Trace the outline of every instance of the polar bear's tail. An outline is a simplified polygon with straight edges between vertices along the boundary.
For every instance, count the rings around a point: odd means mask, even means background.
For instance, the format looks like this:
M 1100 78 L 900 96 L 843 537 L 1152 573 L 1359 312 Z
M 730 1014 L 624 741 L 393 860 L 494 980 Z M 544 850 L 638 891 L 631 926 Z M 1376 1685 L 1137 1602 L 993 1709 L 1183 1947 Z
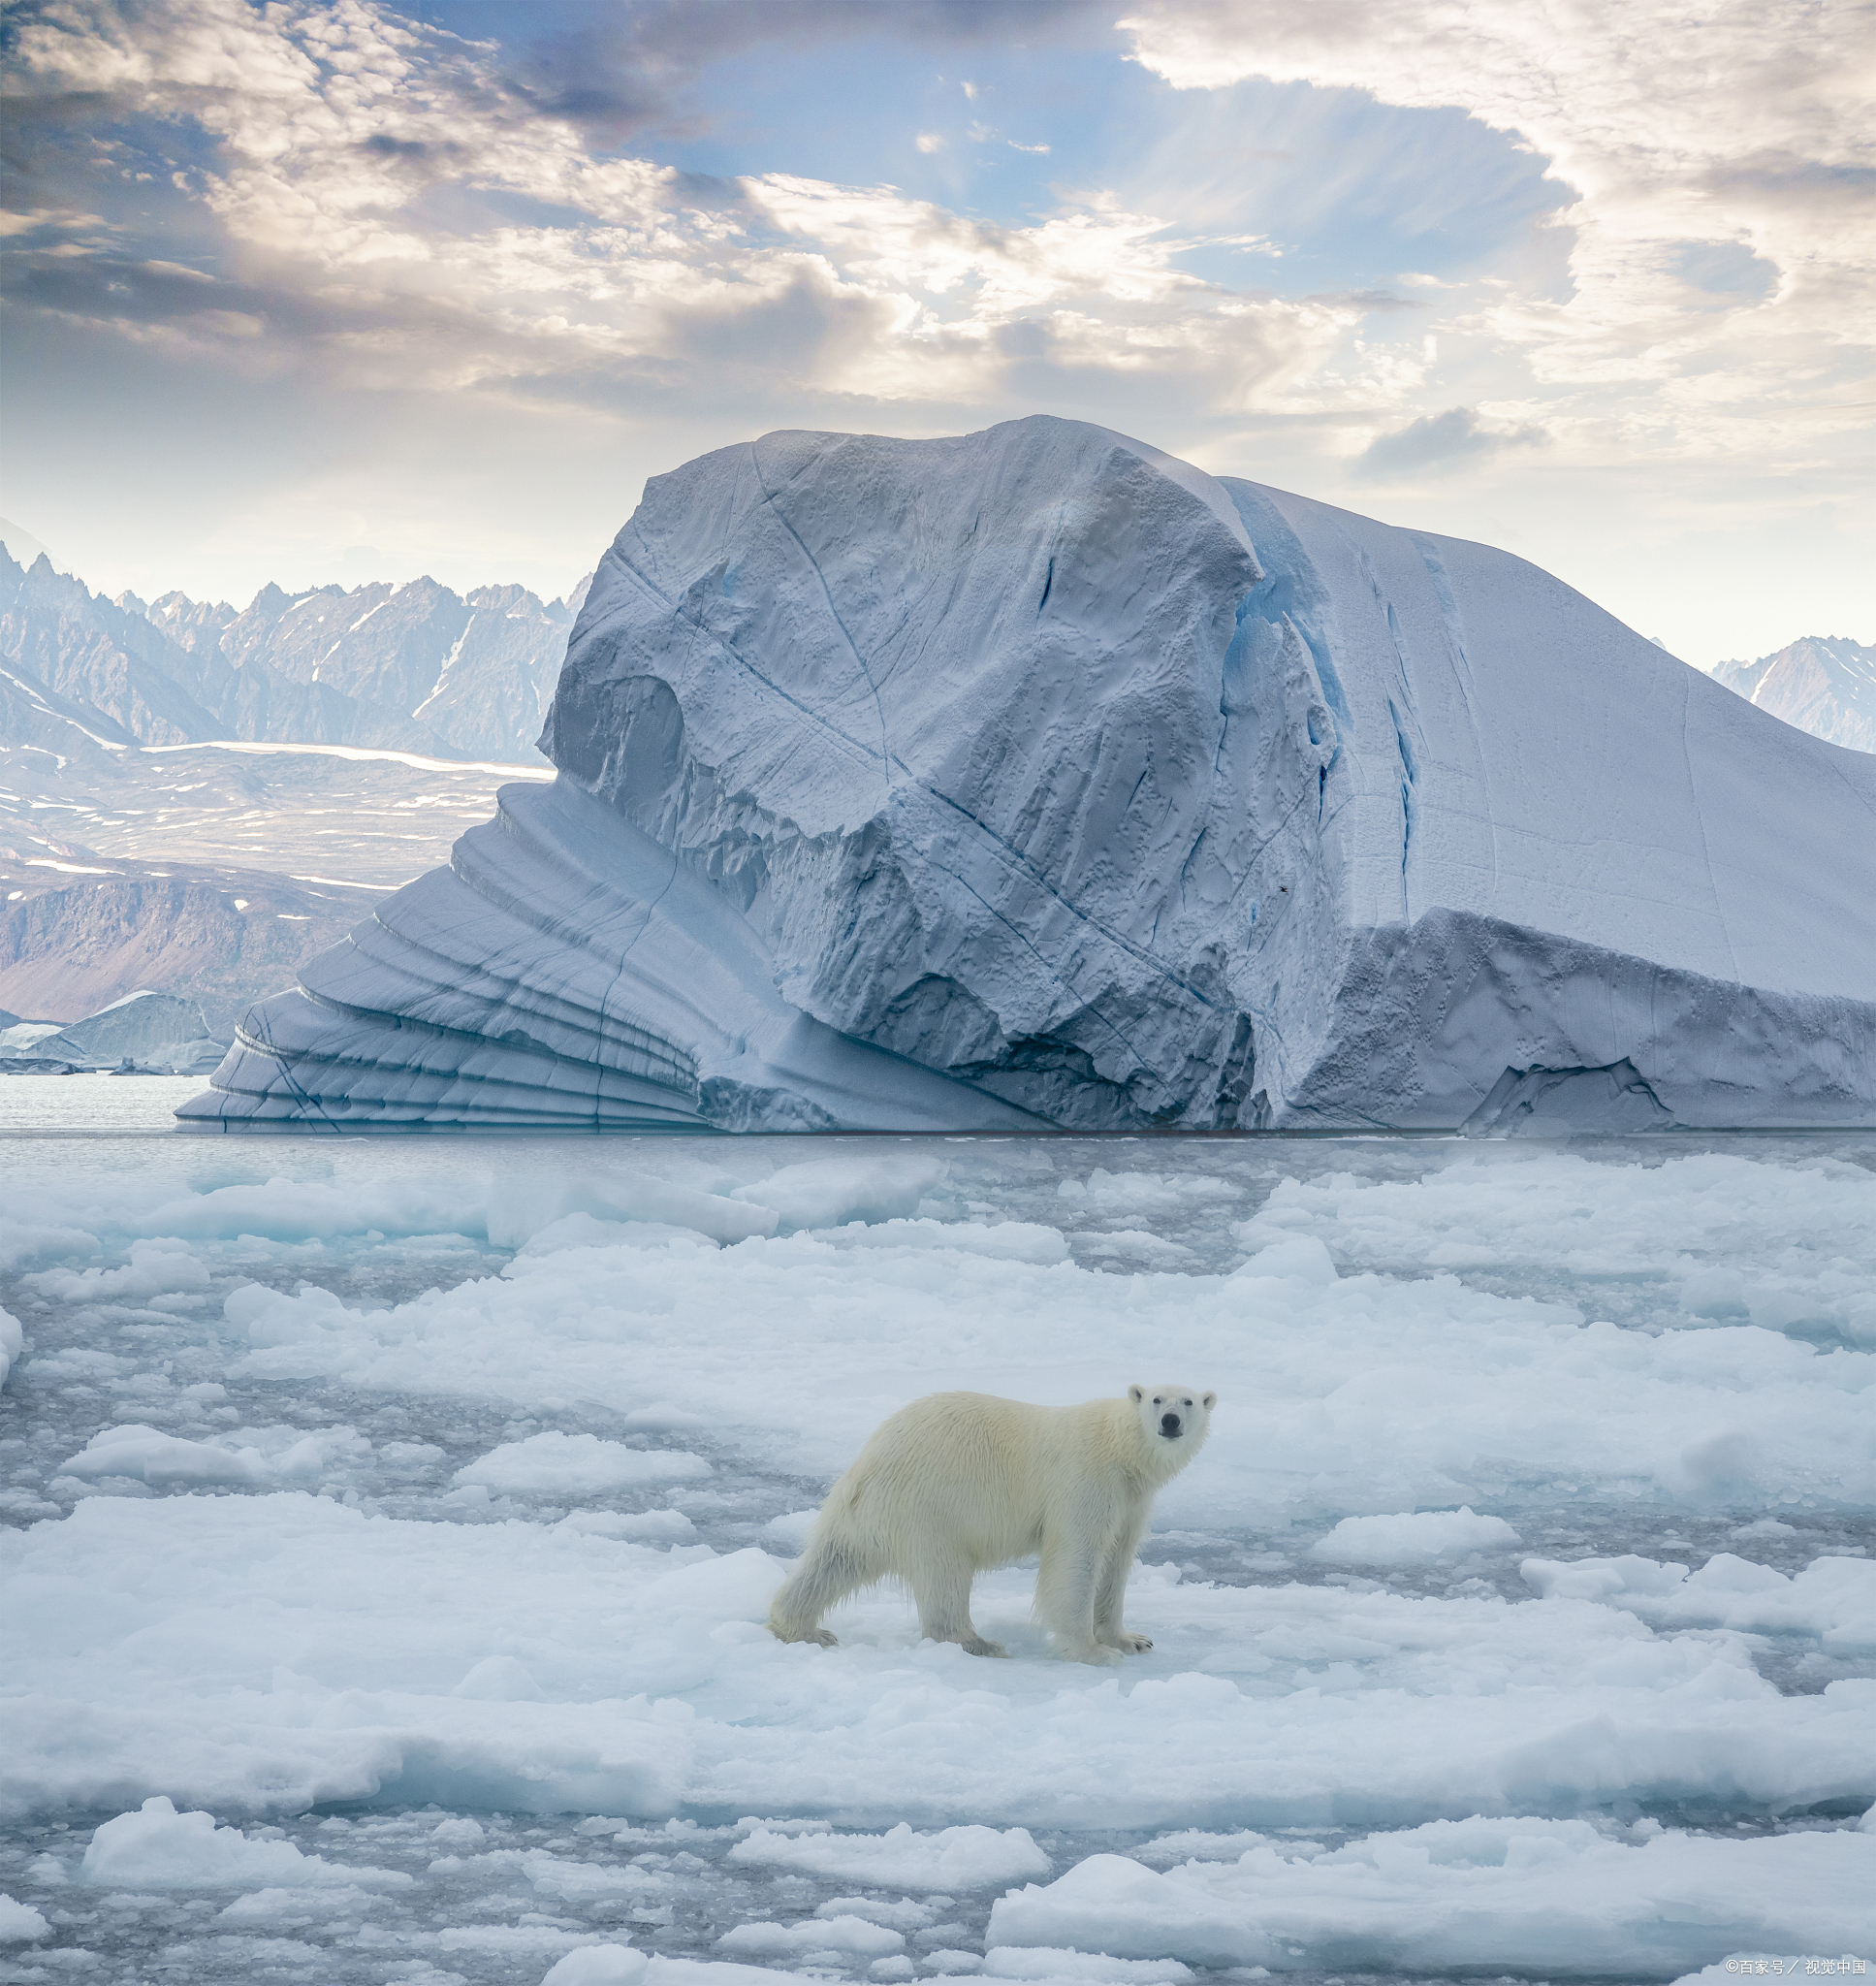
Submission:
M 835 1645 L 835 1636 L 818 1626 L 822 1616 L 846 1595 L 882 1578 L 884 1564 L 874 1564 L 839 1524 L 830 1524 L 824 1517 L 815 1526 L 797 1565 L 778 1591 L 772 1604 L 768 1626 L 780 1641 Z

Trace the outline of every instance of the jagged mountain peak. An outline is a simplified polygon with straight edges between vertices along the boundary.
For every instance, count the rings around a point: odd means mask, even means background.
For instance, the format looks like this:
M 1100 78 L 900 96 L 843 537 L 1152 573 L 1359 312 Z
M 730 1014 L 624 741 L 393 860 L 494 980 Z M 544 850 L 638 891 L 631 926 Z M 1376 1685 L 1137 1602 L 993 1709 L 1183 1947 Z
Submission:
M 1849 637 L 1806 635 L 1756 660 L 1731 659 L 1716 664 L 1710 672 L 1715 680 L 1776 718 L 1826 740 L 1855 750 L 1876 753 L 1876 646 L 1865 646 Z
M 245 611 L 249 614 L 276 618 L 293 605 L 298 596 L 288 593 L 275 583 L 270 581 L 261 587 Z
M 575 610 L 514 583 L 472 588 L 462 595 L 429 574 L 347 587 L 335 582 L 293 592 L 269 581 L 243 610 L 172 590 L 148 601 L 127 589 L 113 601 L 92 593 L 77 576 L 58 573 L 42 551 L 23 571 L 0 544 L 0 661 L 17 665 L 17 681 L 42 685 L 57 707 L 13 696 L 0 716 L 0 742 L 36 743 L 48 724 L 164 745 L 218 738 L 376 746 L 439 756 L 539 763 L 534 746 L 559 669 Z

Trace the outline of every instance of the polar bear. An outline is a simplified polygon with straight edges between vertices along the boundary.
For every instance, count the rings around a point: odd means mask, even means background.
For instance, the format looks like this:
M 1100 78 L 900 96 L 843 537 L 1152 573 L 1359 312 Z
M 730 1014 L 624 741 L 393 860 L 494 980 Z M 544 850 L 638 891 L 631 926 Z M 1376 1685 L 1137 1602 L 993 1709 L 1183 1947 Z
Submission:
M 1006 1650 L 977 1634 L 970 1614 L 973 1574 L 1040 1554 L 1034 1611 L 1069 1658 L 1105 1664 L 1153 1645 L 1121 1623 L 1126 1580 L 1158 1490 L 1192 1459 L 1205 1440 L 1217 1394 L 1178 1385 L 1135 1386 L 1126 1395 L 1054 1409 L 961 1391 L 916 1400 L 881 1424 L 827 1497 L 800 1559 L 774 1598 L 768 1625 L 779 1640 L 833 1646 L 836 1638 L 818 1625 L 825 1611 L 850 1592 L 892 1576 L 910 1586 L 923 1635 L 984 1656 L 1003 1656 Z

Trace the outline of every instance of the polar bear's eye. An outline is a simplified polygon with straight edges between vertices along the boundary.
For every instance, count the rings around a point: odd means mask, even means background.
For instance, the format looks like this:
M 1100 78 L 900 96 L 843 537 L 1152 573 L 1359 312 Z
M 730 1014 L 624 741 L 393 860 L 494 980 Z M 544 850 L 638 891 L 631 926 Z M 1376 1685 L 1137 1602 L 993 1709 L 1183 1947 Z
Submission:
M 1160 1405 L 1163 1404 L 1163 1399 L 1160 1396 L 1156 1396 L 1153 1403 L 1156 1405 Z

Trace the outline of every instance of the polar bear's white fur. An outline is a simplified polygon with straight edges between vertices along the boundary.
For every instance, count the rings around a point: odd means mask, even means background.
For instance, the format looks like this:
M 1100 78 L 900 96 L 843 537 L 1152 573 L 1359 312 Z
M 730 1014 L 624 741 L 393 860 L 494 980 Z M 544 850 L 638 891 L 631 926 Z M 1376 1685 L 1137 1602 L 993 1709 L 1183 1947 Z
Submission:
M 1040 1554 L 1034 1610 L 1066 1656 L 1108 1663 L 1152 1645 L 1121 1623 L 1126 1580 L 1158 1490 L 1191 1460 L 1205 1439 L 1216 1395 L 1182 1386 L 1133 1387 L 1122 1397 L 1052 1409 L 971 1393 L 938 1393 L 913 1402 L 883 1423 L 828 1495 L 800 1559 L 773 1601 L 769 1626 L 782 1641 L 835 1645 L 819 1622 L 825 1611 L 850 1592 L 892 1576 L 910 1586 L 924 1637 L 960 1644 L 972 1654 L 1002 1656 L 1004 1648 L 980 1636 L 970 1620 L 970 1596 L 973 1574 Z

